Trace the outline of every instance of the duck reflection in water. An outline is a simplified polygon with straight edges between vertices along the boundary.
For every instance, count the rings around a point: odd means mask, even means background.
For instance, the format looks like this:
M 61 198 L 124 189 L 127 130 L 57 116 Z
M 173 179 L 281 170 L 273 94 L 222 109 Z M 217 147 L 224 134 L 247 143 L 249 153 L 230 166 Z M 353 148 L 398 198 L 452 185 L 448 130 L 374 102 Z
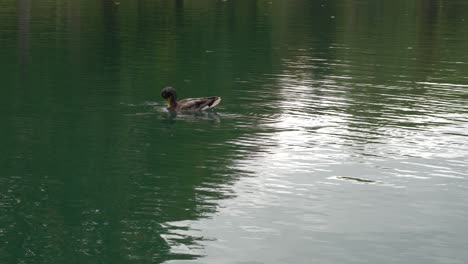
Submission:
M 212 111 L 200 111 L 186 112 L 182 112 L 168 111 L 170 112 L 166 112 L 166 120 L 170 123 L 175 123 L 177 119 L 178 120 L 182 120 L 190 122 L 209 121 L 213 123 L 220 123 L 221 120 L 219 115 L 216 112 Z

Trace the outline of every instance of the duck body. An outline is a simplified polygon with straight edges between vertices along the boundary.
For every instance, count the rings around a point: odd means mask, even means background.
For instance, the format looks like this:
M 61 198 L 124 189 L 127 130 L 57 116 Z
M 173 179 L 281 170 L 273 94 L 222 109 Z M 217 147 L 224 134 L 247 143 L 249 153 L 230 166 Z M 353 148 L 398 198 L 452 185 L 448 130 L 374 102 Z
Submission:
M 189 98 L 177 101 L 177 94 L 175 89 L 171 87 L 165 87 L 161 92 L 161 96 L 165 99 L 168 104 L 167 110 L 175 112 L 184 111 L 201 111 L 211 109 L 218 105 L 221 101 L 221 97 L 217 96 L 196 98 Z

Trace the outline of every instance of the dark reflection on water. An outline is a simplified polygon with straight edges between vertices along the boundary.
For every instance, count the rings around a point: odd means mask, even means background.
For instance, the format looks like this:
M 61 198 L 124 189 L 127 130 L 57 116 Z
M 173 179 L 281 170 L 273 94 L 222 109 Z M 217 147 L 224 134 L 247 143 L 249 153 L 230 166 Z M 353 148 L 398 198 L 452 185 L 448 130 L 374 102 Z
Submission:
M 464 263 L 467 257 L 463 247 L 466 235 L 466 174 L 468 107 L 466 2 L 462 1 L 369 2 L 344 0 L 331 3 L 315 1 L 47 1 L 39 3 L 25 0 L 0 3 L 0 72 L 1 76 L 0 101 L 0 263 L 159 263 L 172 260 L 195 260 L 210 263 L 259 261 L 263 263 L 308 263 L 312 259 L 322 263 L 402 262 L 423 263 Z M 214 112 L 167 114 L 158 91 L 169 84 L 177 88 L 181 97 L 220 95 L 224 100 Z

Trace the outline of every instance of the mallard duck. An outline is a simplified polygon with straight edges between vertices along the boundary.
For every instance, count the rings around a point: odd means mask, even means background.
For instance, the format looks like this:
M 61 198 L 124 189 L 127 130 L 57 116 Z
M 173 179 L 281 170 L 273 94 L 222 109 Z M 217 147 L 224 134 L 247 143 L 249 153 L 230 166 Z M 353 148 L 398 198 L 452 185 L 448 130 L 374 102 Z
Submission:
M 196 111 L 205 110 L 213 108 L 218 105 L 221 101 L 221 97 L 217 96 L 197 98 L 189 98 L 177 101 L 177 94 L 175 89 L 171 87 L 167 87 L 161 90 L 161 95 L 163 99 L 165 99 L 168 104 L 167 110 L 172 111 Z

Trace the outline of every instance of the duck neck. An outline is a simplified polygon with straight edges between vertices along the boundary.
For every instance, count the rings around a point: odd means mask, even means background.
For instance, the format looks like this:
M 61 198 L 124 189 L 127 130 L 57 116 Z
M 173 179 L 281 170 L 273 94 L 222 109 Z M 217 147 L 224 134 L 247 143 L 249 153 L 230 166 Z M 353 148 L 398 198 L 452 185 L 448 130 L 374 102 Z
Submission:
M 168 109 L 175 109 L 177 106 L 177 102 L 174 96 L 170 96 L 167 101 L 168 101 Z

